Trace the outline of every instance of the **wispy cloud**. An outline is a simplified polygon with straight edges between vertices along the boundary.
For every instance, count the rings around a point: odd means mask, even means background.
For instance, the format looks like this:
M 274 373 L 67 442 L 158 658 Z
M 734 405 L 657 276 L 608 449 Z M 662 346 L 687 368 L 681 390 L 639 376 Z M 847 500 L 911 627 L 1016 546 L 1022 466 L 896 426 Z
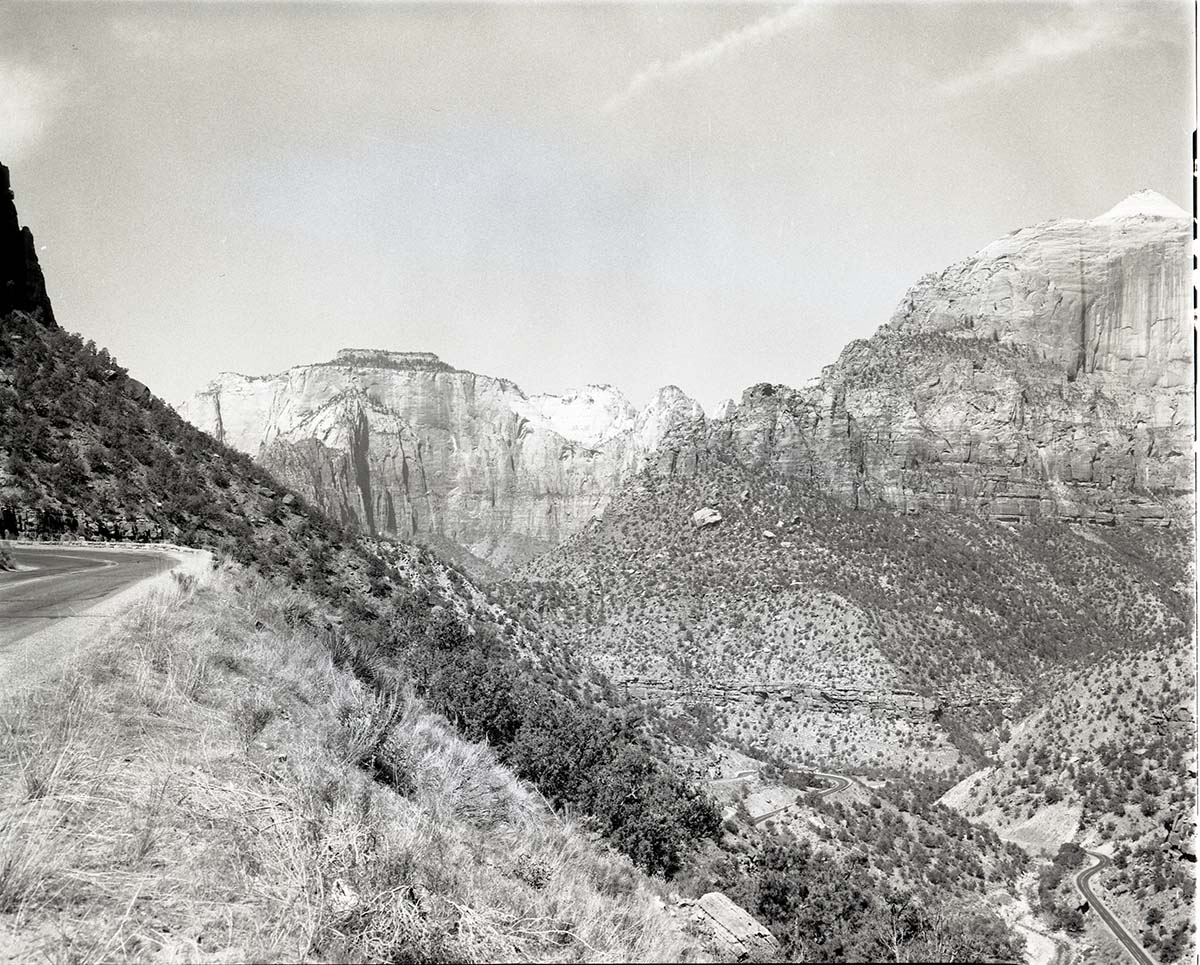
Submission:
M 704 70 L 720 61 L 736 56 L 748 48 L 761 44 L 797 26 L 808 11 L 806 3 L 787 8 L 781 12 L 768 14 L 749 24 L 731 31 L 702 47 L 685 53 L 670 62 L 655 61 L 632 76 L 625 89 L 609 98 L 600 108 L 602 114 L 612 114 L 639 96 L 649 88 L 663 81 Z
M 1083 4 L 1071 7 L 1050 21 L 1026 31 L 1019 41 L 1002 50 L 976 68 L 944 80 L 939 86 L 944 95 L 957 96 L 982 87 L 1004 84 L 1041 69 L 1101 50 L 1137 46 L 1156 40 L 1174 40 L 1160 34 L 1136 15 L 1128 16 L 1111 7 Z
M 7 163 L 16 161 L 40 140 L 59 109 L 62 84 L 57 78 L 40 70 L 20 64 L 0 60 L 0 159 Z

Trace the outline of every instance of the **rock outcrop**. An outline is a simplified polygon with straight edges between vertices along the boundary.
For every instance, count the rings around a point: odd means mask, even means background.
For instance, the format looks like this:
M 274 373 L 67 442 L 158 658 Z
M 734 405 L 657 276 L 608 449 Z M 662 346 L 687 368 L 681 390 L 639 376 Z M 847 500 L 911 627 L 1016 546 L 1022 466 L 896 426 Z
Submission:
M 1194 488 L 1190 442 L 1192 433 L 1189 220 L 1185 213 L 1153 193 L 1139 193 L 1092 221 L 1056 221 L 1017 231 L 942 272 L 922 278 L 905 296 L 890 322 L 869 340 L 854 341 L 812 384 L 800 389 L 768 385 L 753 386 L 710 428 L 710 447 L 726 447 L 739 461 L 813 479 L 855 505 L 888 504 L 912 511 L 928 508 L 972 511 L 1011 522 L 1047 517 L 1108 523 L 1165 524 Z
M 805 478 L 852 505 L 967 511 L 1006 521 L 1053 518 L 1111 524 L 1167 525 L 1183 511 L 1193 490 L 1189 220 L 1184 212 L 1153 192 L 1140 192 L 1095 219 L 1053 221 L 1017 231 L 953 266 L 919 280 L 876 336 L 849 344 L 837 361 L 803 387 L 757 384 L 707 420 L 700 406 L 672 385 L 638 412 L 611 386 L 593 386 L 562 396 L 526 395 L 511 382 L 457 370 L 428 353 L 345 350 L 333 361 L 262 378 L 225 374 L 179 409 L 192 423 L 256 458 L 331 514 L 374 533 L 450 539 L 491 562 L 520 561 L 556 545 L 601 511 L 629 477 L 647 466 L 665 474 L 689 474 L 717 459 Z
M 220 440 L 251 455 L 330 514 L 376 534 L 416 538 L 447 537 L 484 559 L 501 564 L 534 556 L 570 536 L 606 505 L 625 479 L 643 468 L 648 458 L 673 466 L 682 452 L 696 454 L 706 425 L 702 408 L 675 387 L 666 387 L 640 412 L 609 386 L 592 386 L 564 396 L 527 395 L 512 382 L 458 370 L 427 353 L 344 350 L 332 362 L 297 367 L 269 378 L 224 374 L 178 409 L 185 417 Z
M 54 327 L 55 321 L 43 274 L 38 261 L 33 237 L 29 228 L 20 226 L 8 168 L 0 163 L 0 317 L 16 310 L 38 315 L 43 324 Z
M 934 721 L 955 710 L 995 709 L 1004 712 L 1016 705 L 1022 695 L 1010 689 L 998 687 L 989 692 L 955 692 L 937 691 L 922 693 L 902 688 L 867 688 L 820 684 L 807 680 L 742 680 L 714 681 L 641 677 L 622 678 L 615 674 L 614 679 L 625 696 L 639 701 L 682 706 L 706 705 L 727 707 L 734 705 L 752 706 L 767 705 L 781 709 L 789 707 L 829 714 L 864 715 L 884 720 Z
M 779 948 L 779 942 L 765 926 L 721 892 L 708 892 L 695 903 L 695 917 L 697 921 L 706 924 L 714 938 L 723 951 L 733 956 L 737 961 L 767 959 L 774 957 Z

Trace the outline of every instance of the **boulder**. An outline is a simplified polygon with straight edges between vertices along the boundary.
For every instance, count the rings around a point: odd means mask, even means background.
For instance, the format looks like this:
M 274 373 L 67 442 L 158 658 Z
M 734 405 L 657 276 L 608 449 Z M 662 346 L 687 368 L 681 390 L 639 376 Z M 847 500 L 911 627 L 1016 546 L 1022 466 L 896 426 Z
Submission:
M 146 385 L 135 379 L 130 378 L 125 381 L 123 387 L 123 391 L 125 395 L 136 402 L 141 402 L 147 400 L 151 395 L 150 391 Z
M 707 507 L 698 510 L 692 515 L 691 520 L 692 524 L 695 528 L 700 529 L 720 523 L 724 517 L 717 511 Z
M 740 961 L 778 950 L 779 943 L 766 927 L 721 892 L 710 892 L 701 897 L 696 905 L 702 914 L 702 920 L 707 924 L 718 943 L 724 946 Z

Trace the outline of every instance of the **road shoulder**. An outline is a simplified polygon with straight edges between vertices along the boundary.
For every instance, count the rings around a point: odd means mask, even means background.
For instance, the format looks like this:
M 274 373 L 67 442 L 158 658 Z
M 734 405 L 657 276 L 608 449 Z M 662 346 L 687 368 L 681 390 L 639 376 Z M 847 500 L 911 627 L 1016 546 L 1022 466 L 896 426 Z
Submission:
M 105 551 L 162 552 L 178 561 L 171 570 L 145 578 L 81 611 L 69 620 L 61 620 L 23 639 L 9 651 L 0 654 L 0 699 L 47 680 L 69 658 L 105 635 L 132 606 L 154 592 L 170 585 L 176 574 L 196 576 L 211 566 L 212 558 L 210 552 L 167 545 L 142 545 L 134 546 L 104 545 Z M 62 548 L 85 549 L 89 547 L 64 544 Z

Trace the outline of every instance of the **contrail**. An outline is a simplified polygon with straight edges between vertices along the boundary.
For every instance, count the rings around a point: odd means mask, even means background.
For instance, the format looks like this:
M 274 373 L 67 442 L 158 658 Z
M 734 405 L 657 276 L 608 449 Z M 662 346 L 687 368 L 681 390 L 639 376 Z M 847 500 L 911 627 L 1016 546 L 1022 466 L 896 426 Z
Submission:
M 602 114 L 611 114 L 638 96 L 648 87 L 661 81 L 699 71 L 750 46 L 762 43 L 794 27 L 808 9 L 806 5 L 800 4 L 788 8 L 780 13 L 769 14 L 745 26 L 729 32 L 703 47 L 685 53 L 669 63 L 655 61 L 632 77 L 625 90 L 609 98 L 600 108 Z

